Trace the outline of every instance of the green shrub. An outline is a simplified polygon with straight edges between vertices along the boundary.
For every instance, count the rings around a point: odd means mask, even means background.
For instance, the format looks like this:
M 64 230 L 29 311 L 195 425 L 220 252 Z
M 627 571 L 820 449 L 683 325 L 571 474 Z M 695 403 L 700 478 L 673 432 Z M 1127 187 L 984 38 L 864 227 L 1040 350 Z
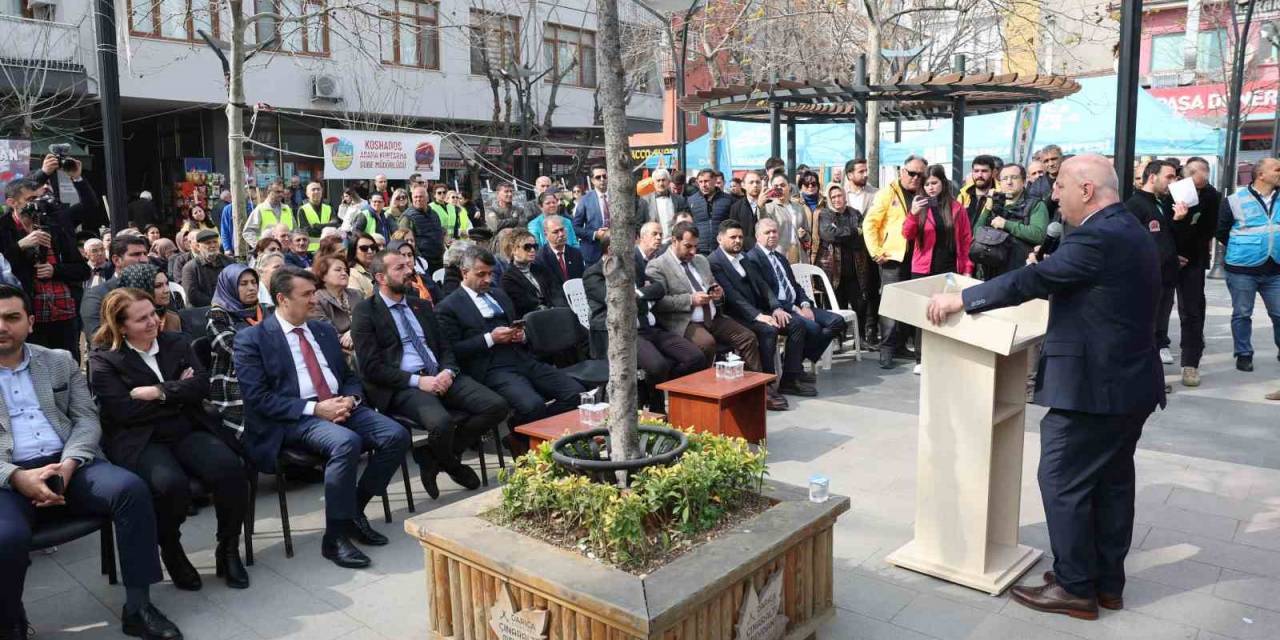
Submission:
M 766 452 L 763 447 L 753 452 L 744 439 L 687 431 L 690 446 L 674 465 L 646 468 L 633 475 L 630 488 L 593 482 L 584 476 L 567 472 L 552 461 L 550 443 L 545 443 L 516 461 L 513 468 L 499 473 L 504 483 L 500 514 L 507 521 L 521 520 L 535 523 L 562 537 L 570 537 L 595 555 L 625 568 L 639 566 L 717 526 L 723 518 L 759 493 L 766 470 Z

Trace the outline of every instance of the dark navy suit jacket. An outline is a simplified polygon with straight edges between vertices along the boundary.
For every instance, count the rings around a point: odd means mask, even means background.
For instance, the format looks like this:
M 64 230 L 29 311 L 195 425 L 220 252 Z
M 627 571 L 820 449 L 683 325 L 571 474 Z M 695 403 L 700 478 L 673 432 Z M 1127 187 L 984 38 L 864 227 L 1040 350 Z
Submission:
M 255 465 L 263 471 L 274 472 L 278 455 L 287 427 L 303 418 L 307 401 L 300 396 L 298 379 L 289 344 L 279 322 L 273 312 L 261 323 L 238 332 L 235 339 L 233 356 L 244 404 L 245 426 L 244 443 Z M 336 332 L 326 321 L 307 321 L 308 326 L 338 383 L 337 395 L 363 398 L 362 384 L 356 374 L 348 369 Z
M 755 263 L 744 256 L 740 262 L 747 276 L 740 275 L 722 249 L 717 248 L 708 258 L 714 278 L 725 290 L 724 309 L 734 319 L 748 327 L 753 323 L 758 315 L 771 313 L 774 309 L 779 308 L 775 295 L 767 288 L 763 275 L 759 273 Z
M 763 246 L 757 245 L 745 253 L 747 260 L 755 264 L 765 283 L 774 294 L 778 293 L 779 283 L 772 262 Z M 794 292 L 794 299 L 788 303 L 778 300 L 779 306 L 791 313 L 794 308 L 806 302 L 813 306 L 813 301 L 809 299 L 805 291 L 794 275 L 793 269 L 785 256 L 774 251 L 781 259 L 785 276 L 789 281 Z
M 576 248 L 567 245 L 564 249 L 564 255 L 569 279 L 582 279 L 586 267 L 594 262 L 586 259 L 583 252 Z M 550 274 L 557 286 L 562 286 L 565 281 L 554 253 L 549 244 L 539 247 L 535 260 L 543 266 Z
M 965 310 L 970 313 L 1016 305 L 1034 298 L 1047 298 L 1050 303 L 1049 323 L 1041 350 L 1035 394 L 1035 403 L 1052 408 L 1098 414 L 1144 414 L 1165 403 L 1163 373 L 1155 341 L 1155 323 L 1161 288 L 1160 262 L 1152 234 L 1118 203 L 1102 209 L 1063 237 L 1060 247 L 1042 262 L 1018 269 L 963 291 Z
M 572 223 L 580 245 L 581 251 L 587 265 L 593 264 L 601 259 L 602 252 L 599 244 L 594 237 L 596 231 L 605 226 L 602 205 L 597 190 L 591 189 L 579 200 L 572 217 Z

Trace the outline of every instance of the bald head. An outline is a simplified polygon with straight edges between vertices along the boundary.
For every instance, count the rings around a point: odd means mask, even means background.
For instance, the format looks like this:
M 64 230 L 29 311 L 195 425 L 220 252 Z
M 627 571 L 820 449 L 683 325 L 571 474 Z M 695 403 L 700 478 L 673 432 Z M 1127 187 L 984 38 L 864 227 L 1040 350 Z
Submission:
M 1078 226 L 1090 215 L 1112 204 L 1119 202 L 1118 178 L 1112 162 L 1103 156 L 1095 154 L 1086 154 L 1073 157 L 1062 164 L 1054 184 L 1054 197 L 1059 203 L 1063 217 L 1071 226 Z
M 1259 161 L 1254 168 L 1254 183 L 1255 190 L 1265 193 L 1275 189 L 1280 188 L 1280 159 L 1268 157 Z

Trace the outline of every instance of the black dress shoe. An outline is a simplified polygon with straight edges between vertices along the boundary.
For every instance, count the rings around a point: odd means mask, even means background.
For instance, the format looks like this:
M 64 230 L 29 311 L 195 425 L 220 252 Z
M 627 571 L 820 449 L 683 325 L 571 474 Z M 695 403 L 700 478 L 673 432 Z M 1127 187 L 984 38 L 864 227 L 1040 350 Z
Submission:
M 1236 368 L 1243 372 L 1252 372 L 1254 369 L 1252 356 L 1240 356 L 1236 358 Z
M 893 369 L 893 354 L 891 350 L 882 347 L 879 352 L 879 365 L 881 369 Z
M 1010 591 L 1011 598 L 1020 604 L 1038 611 L 1068 615 L 1075 618 L 1087 620 L 1096 620 L 1098 616 L 1098 604 L 1095 598 L 1085 598 L 1074 596 L 1055 581 L 1038 587 L 1014 586 Z
M 216 576 L 224 578 L 228 587 L 235 589 L 244 589 L 249 587 L 250 583 L 248 574 L 239 554 L 239 536 L 219 540 L 215 553 Z
M 509 434 L 503 438 L 503 442 L 507 447 L 513 457 L 520 457 L 529 451 L 529 447 L 527 439 L 516 434 Z
M 190 562 L 182 548 L 178 543 L 161 546 L 160 556 L 174 586 L 180 590 L 197 591 L 202 588 L 202 581 L 199 573 Z
M 371 560 L 344 535 L 326 536 L 322 539 L 322 556 L 330 560 L 340 567 L 349 568 L 365 568 L 371 565 Z
M 183 635 L 176 625 L 168 619 L 152 604 L 148 603 L 132 614 L 126 611 L 122 615 L 122 631 L 125 635 L 143 638 L 147 640 L 181 640 Z
M 815 384 L 817 381 L 817 377 L 815 374 L 808 372 L 801 372 L 797 377 L 799 381 L 806 383 Z
M 474 490 L 480 487 L 481 483 L 480 479 L 473 469 L 459 462 L 456 462 L 447 469 L 447 474 L 454 482 L 468 490 Z
M 783 411 L 789 409 L 789 404 L 785 398 L 780 394 L 770 391 L 767 395 L 766 409 L 772 411 Z
M 0 629 L 0 640 L 27 640 L 34 637 L 34 629 L 24 620 L 11 624 Z
M 361 514 L 352 520 L 351 534 L 354 539 L 362 544 L 373 546 L 383 546 L 389 543 L 389 539 L 384 535 L 378 532 L 372 528 L 367 517 Z
M 438 499 L 440 494 L 437 479 L 439 471 L 433 460 L 431 463 L 419 463 L 420 480 L 423 486 L 428 495 L 433 499 Z
M 778 392 L 782 394 L 807 397 L 816 397 L 818 394 L 816 388 L 797 379 L 789 379 L 784 381 L 779 385 Z
M 1102 608 L 1110 610 L 1122 610 L 1124 607 L 1122 595 L 1098 592 L 1097 596 L 1098 604 Z M 1056 581 L 1056 577 L 1053 571 L 1044 571 L 1043 578 L 1046 583 L 1052 583 Z

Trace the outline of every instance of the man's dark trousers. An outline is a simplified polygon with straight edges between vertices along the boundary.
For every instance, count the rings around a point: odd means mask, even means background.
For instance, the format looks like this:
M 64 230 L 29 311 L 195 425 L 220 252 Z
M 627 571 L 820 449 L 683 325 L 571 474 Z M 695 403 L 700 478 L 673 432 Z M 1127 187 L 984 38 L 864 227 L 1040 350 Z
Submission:
M 1181 366 L 1198 368 L 1204 349 L 1204 327 L 1206 310 L 1205 287 L 1205 268 L 1193 263 L 1179 269 L 1178 279 L 1176 284 L 1177 306 L 1180 322 L 1180 334 Z
M 24 582 L 29 563 L 30 544 L 34 527 L 43 519 L 65 514 L 111 517 L 115 530 L 123 582 L 126 587 L 144 587 L 159 582 L 162 578 L 156 538 L 156 524 L 150 489 L 138 476 L 104 461 L 95 461 L 76 470 L 65 492 L 66 506 L 36 509 L 29 499 L 12 489 L 0 489 L 0 628 L 8 628 L 21 619 Z M 56 456 L 18 464 L 25 468 L 36 468 L 60 461 Z
M 1148 413 L 1132 415 L 1108 415 L 1051 409 L 1041 421 L 1041 456 L 1038 475 L 1053 554 L 1055 578 L 1066 590 L 1079 597 L 1090 597 L 1097 593 L 1122 594 L 1125 582 L 1124 561 L 1130 547 L 1134 518 L 1135 481 L 1134 452 Z
M 285 443 L 296 444 L 327 457 L 325 469 L 325 499 L 326 517 L 330 520 L 350 520 L 359 515 L 365 501 L 384 492 L 388 483 L 402 463 L 411 441 L 407 430 L 398 423 L 366 406 L 360 406 L 355 409 L 343 424 L 339 425 L 314 416 L 306 416 L 289 426 L 285 436 Z M 365 469 L 357 481 L 358 464 L 362 451 L 372 451 Z
M 458 462 L 458 454 L 506 418 L 510 408 L 501 397 L 466 375 L 461 375 L 454 379 L 446 394 L 439 396 L 416 389 L 402 389 L 394 393 L 388 406 L 390 413 L 411 418 L 416 425 L 430 434 L 429 449 L 414 449 L 414 457 L 419 465 L 429 464 L 424 456 L 431 454 L 435 461 L 450 466 Z M 466 416 L 455 425 L 449 410 L 457 411 Z
M 1171 343 L 1168 332 L 1171 315 L 1175 301 L 1176 284 L 1170 284 L 1162 287 L 1156 319 L 1156 338 L 1157 348 L 1162 349 L 1169 347 Z

